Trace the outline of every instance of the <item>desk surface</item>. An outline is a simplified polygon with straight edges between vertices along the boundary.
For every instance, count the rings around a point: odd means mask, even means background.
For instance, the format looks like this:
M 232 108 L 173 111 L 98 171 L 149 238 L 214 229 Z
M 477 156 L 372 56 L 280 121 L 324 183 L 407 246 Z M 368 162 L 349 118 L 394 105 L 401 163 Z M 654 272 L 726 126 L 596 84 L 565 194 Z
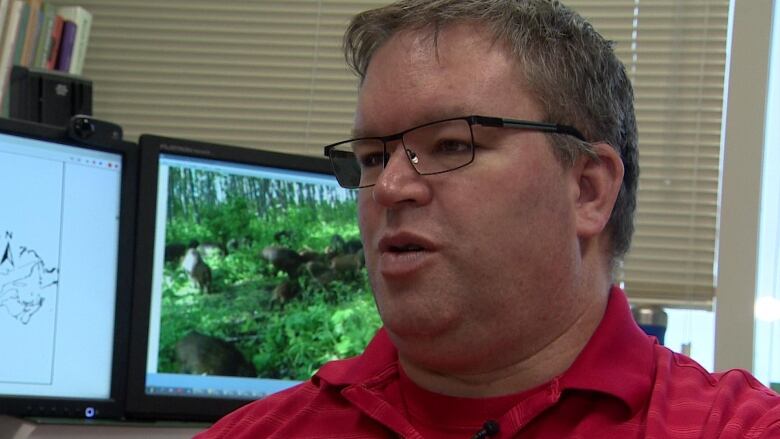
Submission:
M 103 438 L 120 439 L 142 438 L 147 439 L 180 439 L 189 438 L 206 428 L 208 424 L 198 424 L 145 422 L 98 421 L 100 422 L 63 420 L 59 422 L 52 420 L 39 421 L 0 415 L 0 438 L 7 439 L 46 439 L 50 438 L 65 439 Z

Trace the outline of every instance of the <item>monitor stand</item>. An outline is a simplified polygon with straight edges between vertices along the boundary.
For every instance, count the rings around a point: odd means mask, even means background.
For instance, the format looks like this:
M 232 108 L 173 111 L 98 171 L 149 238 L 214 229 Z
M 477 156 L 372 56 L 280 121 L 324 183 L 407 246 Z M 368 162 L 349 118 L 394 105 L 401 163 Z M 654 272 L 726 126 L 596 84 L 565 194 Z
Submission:
M 9 439 L 96 439 L 109 437 L 113 439 L 190 439 L 193 435 L 206 429 L 210 424 L 196 423 L 170 422 L 145 422 L 101 420 L 87 420 L 63 418 L 21 418 L 4 415 L 0 415 L 0 438 Z

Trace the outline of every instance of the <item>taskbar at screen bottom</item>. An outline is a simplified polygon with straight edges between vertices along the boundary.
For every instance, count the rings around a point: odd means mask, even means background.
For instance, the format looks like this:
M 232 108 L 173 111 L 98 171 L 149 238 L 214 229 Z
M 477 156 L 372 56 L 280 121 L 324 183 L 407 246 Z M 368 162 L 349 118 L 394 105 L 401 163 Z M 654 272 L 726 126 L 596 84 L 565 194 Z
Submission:
M 301 383 L 301 381 L 255 378 L 218 376 L 157 373 L 151 373 L 146 376 L 145 392 L 148 396 L 188 397 L 253 400 L 263 398 L 269 395 L 289 388 Z

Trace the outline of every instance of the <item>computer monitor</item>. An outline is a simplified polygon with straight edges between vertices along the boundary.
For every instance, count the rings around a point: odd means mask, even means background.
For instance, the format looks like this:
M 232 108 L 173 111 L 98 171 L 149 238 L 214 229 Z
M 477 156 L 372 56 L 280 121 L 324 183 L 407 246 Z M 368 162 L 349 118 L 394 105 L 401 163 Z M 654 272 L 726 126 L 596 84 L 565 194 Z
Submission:
M 132 238 L 134 230 L 137 175 L 137 146 L 94 131 L 94 125 L 85 119 L 94 134 L 87 143 L 69 134 L 69 127 L 56 127 L 0 118 L 0 347 L 0 413 L 38 417 L 114 418 L 123 414 L 133 269 Z
M 356 215 L 356 192 L 339 188 L 326 159 L 148 135 L 140 136 L 141 153 L 136 288 L 134 301 L 130 372 L 127 409 L 130 417 L 211 421 L 252 400 L 258 399 L 306 380 L 324 361 L 359 354 L 380 325 L 365 273 Z

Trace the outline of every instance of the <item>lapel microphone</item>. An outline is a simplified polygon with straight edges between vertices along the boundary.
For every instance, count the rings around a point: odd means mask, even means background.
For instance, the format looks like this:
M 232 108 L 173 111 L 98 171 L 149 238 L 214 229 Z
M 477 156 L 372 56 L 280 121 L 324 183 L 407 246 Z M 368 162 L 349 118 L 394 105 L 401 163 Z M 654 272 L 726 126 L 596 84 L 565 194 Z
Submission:
M 472 436 L 472 439 L 484 439 L 495 435 L 500 432 L 500 427 L 497 421 L 491 420 L 487 420 L 483 425 L 482 429 Z

